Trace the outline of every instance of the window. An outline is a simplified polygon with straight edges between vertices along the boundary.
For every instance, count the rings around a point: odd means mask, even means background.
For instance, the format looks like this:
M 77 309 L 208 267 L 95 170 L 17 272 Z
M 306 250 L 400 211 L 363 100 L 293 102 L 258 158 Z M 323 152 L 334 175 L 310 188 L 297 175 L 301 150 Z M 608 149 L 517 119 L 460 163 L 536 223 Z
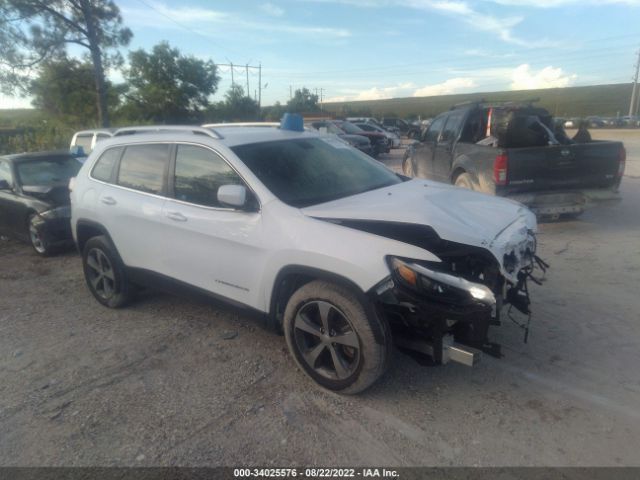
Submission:
M 424 137 L 424 142 L 436 142 L 438 139 L 441 130 L 446 120 L 447 116 L 442 116 L 436 118 L 429 127 Z
M 358 124 L 357 126 L 363 130 L 368 131 L 376 131 L 375 127 L 365 124 Z
M 262 142 L 231 147 L 234 152 L 274 195 L 284 202 L 295 207 L 303 207 L 321 203 L 400 183 L 402 180 L 390 170 L 372 158 L 333 139 L 324 138 L 315 138 Z
M 13 185 L 12 176 L 9 164 L 6 162 L 1 162 L 0 160 L 0 180 L 4 180 L 11 186 Z
M 168 163 L 168 158 L 169 146 L 165 144 L 147 144 L 143 145 L 127 146 L 120 163 L 118 178 L 118 184 L 122 186 L 149 193 L 158 194 L 163 192 L 164 178 Z
M 122 147 L 108 149 L 104 152 L 95 164 L 92 171 L 91 176 L 97 180 L 108 182 L 111 181 L 112 177 L 113 168 L 121 154 Z
M 445 143 L 450 143 L 455 141 L 460 129 L 461 123 L 464 117 L 464 111 L 459 110 L 453 112 L 449 115 L 445 126 L 442 132 L 441 137 L 439 141 Z
M 189 145 L 177 145 L 174 191 L 176 199 L 194 204 L 212 207 L 225 207 L 217 201 L 218 188 L 223 185 L 236 184 L 244 184 L 239 176 L 221 157 L 209 150 L 201 147 Z
M 85 153 L 88 154 L 90 153 L 92 149 L 91 147 L 93 136 L 94 135 L 90 133 L 88 134 L 81 134 L 77 135 L 75 143 L 76 146 L 78 146 L 82 147 Z
M 24 186 L 67 186 L 70 178 L 76 176 L 82 164 L 75 158 L 67 155 L 61 156 L 51 156 L 18 161 L 16 165 L 16 173 L 20 184 Z
M 96 143 L 103 140 L 111 138 L 111 135 L 104 133 L 98 133 L 96 136 Z

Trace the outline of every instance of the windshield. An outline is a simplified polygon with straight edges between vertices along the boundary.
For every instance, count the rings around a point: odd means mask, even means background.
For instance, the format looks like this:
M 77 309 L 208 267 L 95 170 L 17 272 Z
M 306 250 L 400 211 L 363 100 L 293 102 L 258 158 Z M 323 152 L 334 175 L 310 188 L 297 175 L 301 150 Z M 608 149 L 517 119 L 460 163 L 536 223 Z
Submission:
M 68 184 L 69 180 L 76 175 L 82 165 L 78 160 L 72 157 L 65 156 L 63 157 L 51 157 L 22 161 L 16 163 L 16 168 L 19 180 L 22 185 L 35 186 L 52 186 L 62 184 Z
M 349 122 L 340 122 L 339 127 L 347 133 L 350 134 L 362 134 L 363 130 L 355 125 Z
M 329 138 L 309 138 L 301 139 L 258 143 L 238 146 L 232 148 L 235 154 L 241 159 L 272 193 L 282 201 L 292 206 L 301 208 L 400 183 L 400 178 L 377 161 L 337 140 Z

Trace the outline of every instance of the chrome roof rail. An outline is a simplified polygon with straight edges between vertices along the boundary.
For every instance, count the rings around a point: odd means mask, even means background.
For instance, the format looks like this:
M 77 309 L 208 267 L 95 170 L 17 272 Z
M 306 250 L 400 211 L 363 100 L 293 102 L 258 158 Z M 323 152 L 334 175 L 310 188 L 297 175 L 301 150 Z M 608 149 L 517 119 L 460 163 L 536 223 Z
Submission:
M 217 128 L 240 127 L 270 127 L 275 128 L 280 127 L 280 122 L 231 122 L 229 123 L 210 123 L 201 125 L 204 128 Z
M 158 126 L 137 126 L 120 128 L 115 131 L 114 136 L 120 136 L 137 134 L 170 132 L 181 133 L 189 133 L 203 135 L 218 139 L 223 139 L 224 137 L 218 132 L 211 128 L 206 128 L 198 126 L 174 125 L 160 125 Z

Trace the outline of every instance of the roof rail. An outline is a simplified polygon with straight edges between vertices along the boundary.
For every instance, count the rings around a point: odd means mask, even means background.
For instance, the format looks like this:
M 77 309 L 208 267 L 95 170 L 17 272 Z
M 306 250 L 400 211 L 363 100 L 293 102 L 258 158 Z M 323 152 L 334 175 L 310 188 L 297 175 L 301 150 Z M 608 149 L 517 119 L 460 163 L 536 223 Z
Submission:
M 159 126 L 145 126 L 123 127 L 115 131 L 114 136 L 120 136 L 137 134 L 171 132 L 180 132 L 204 135 L 217 139 L 225 138 L 219 133 L 211 128 L 206 128 L 198 126 L 172 125 L 161 125 Z
M 229 123 L 210 123 L 201 125 L 204 128 L 217 128 L 240 127 L 279 127 L 281 123 L 277 122 L 231 122 Z
M 534 98 L 521 100 L 504 100 L 488 101 L 484 98 L 476 100 L 473 100 L 455 104 L 449 109 L 452 110 L 476 105 L 477 106 L 482 105 L 486 107 L 490 107 L 493 106 L 497 107 L 502 106 L 520 106 L 522 105 L 531 106 L 532 104 L 540 101 L 539 96 Z

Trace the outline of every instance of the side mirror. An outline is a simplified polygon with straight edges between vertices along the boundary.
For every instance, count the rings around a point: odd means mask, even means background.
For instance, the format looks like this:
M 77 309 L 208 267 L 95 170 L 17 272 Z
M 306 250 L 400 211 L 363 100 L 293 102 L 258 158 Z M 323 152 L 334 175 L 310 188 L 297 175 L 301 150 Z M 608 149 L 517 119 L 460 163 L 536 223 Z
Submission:
M 0 180 L 0 190 L 12 190 L 12 188 L 10 184 L 5 180 Z
M 240 208 L 246 205 L 247 197 L 247 190 L 245 186 L 241 185 L 223 185 L 218 188 L 217 197 L 218 201 L 222 204 Z

